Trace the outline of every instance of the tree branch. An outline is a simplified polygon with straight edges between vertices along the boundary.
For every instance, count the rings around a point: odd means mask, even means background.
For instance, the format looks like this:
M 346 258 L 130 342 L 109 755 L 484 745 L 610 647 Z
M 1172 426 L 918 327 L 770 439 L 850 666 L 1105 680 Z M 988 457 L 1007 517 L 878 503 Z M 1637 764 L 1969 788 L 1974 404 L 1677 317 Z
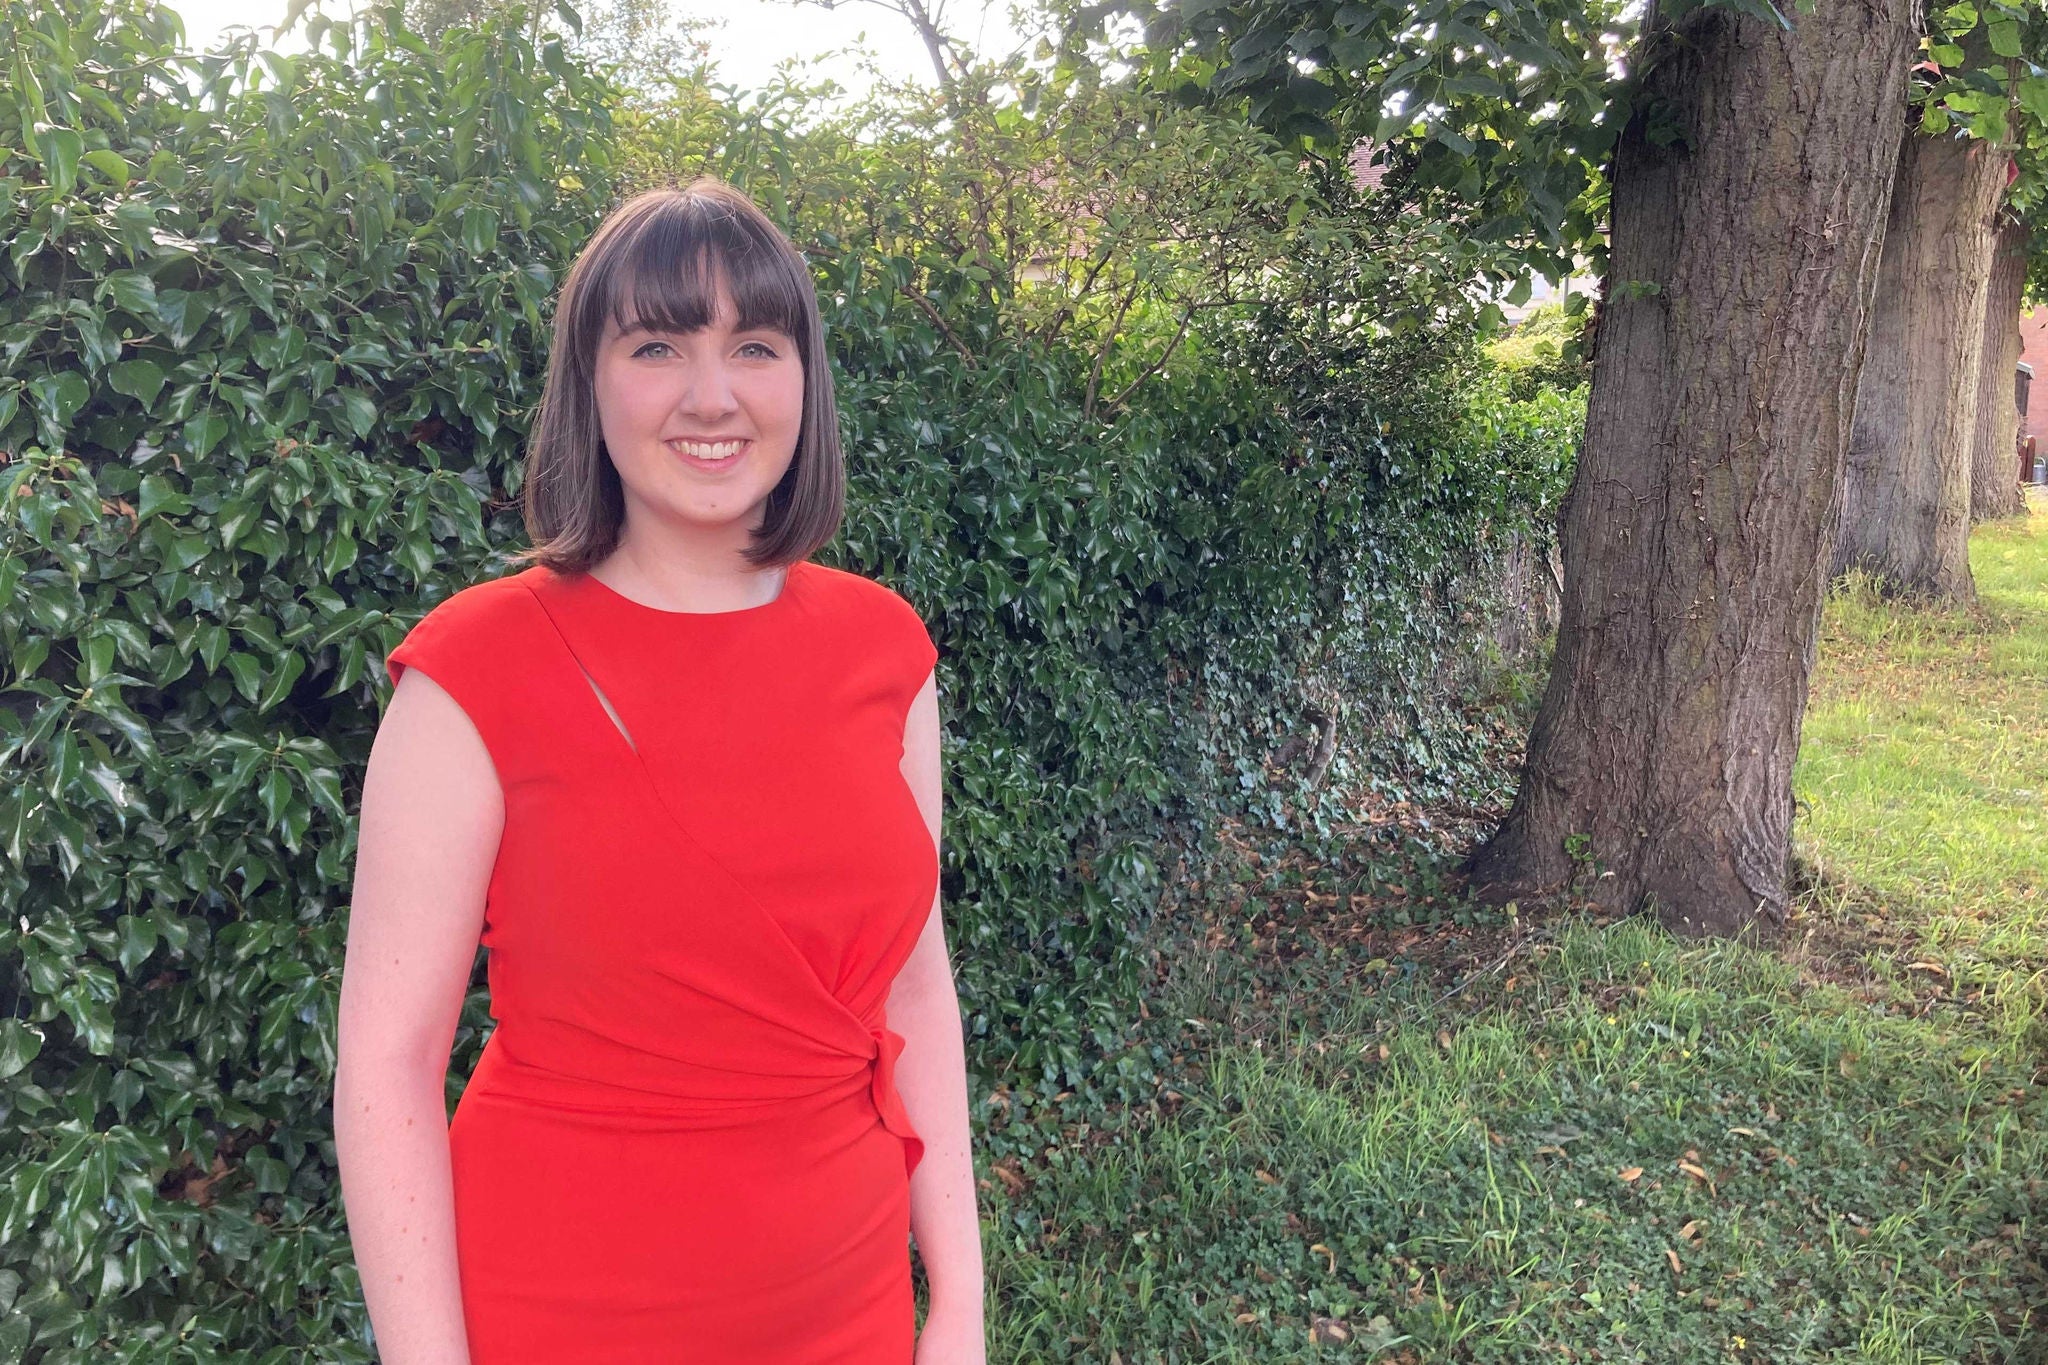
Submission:
M 921 308 L 955 350 L 966 360 L 969 368 L 978 369 L 979 363 L 975 355 L 949 325 L 931 301 L 913 285 L 906 281 L 901 287 L 906 295 Z
M 921 0 L 862 0 L 903 17 L 913 26 L 930 55 L 938 82 L 950 94 L 954 88 L 957 76 L 946 66 L 946 57 L 951 53 L 952 43 L 937 26 L 937 16 L 929 11 Z M 799 0 L 832 12 L 853 0 Z
M 1135 378 L 1118 394 L 1104 404 L 1104 413 L 1114 412 L 1147 379 L 1159 372 L 1180 343 L 1186 333 L 1198 305 L 1190 303 L 1185 308 L 1177 331 L 1157 359 Z
M 1098 276 L 1112 258 L 1115 243 L 1111 242 L 1091 265 L 1079 291 L 1069 297 L 1040 331 L 1037 338 L 1040 345 L 1049 343 L 1054 335 L 1058 326 L 1073 314 L 1074 309 L 1091 291 Z
M 1120 305 L 1104 340 L 1095 357 L 1085 392 L 1082 416 L 1084 420 L 1092 418 L 1095 408 L 1100 379 L 1109 353 L 1113 347 L 1125 316 L 1136 301 L 1143 284 L 1134 283 Z

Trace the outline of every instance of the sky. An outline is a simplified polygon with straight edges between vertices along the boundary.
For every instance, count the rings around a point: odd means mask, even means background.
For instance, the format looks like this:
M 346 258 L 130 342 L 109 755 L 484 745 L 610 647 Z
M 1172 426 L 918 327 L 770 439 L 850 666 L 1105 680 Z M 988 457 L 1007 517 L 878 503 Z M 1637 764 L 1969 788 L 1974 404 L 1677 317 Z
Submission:
M 671 0 L 672 13 L 723 19 L 711 39 L 720 77 L 745 89 L 764 85 L 778 63 L 788 57 L 813 58 L 854 44 L 862 38 L 883 70 L 898 78 L 914 78 L 928 84 L 934 80 L 930 57 L 907 19 L 878 5 L 851 0 L 831 10 L 779 0 Z M 280 21 L 291 0 L 168 0 L 168 7 L 184 21 L 189 49 L 205 50 L 232 24 L 262 28 Z M 1010 22 L 1006 0 L 938 0 L 941 27 L 969 49 L 991 57 L 1004 55 L 1027 41 Z M 851 90 L 864 81 L 854 56 L 840 54 L 817 69 Z M 351 12 L 351 0 L 325 0 L 313 10 L 341 19 Z M 276 45 L 282 50 L 303 50 L 305 45 L 296 31 Z

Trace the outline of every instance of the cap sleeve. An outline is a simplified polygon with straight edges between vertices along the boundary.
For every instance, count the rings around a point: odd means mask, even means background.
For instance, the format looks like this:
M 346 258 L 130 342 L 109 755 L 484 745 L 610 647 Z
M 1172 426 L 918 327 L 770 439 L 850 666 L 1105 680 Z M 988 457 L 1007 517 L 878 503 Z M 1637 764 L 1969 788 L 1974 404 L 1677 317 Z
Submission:
M 511 777 L 513 720 L 505 661 L 515 656 L 509 636 L 517 623 L 510 617 L 519 604 L 497 584 L 485 583 L 462 589 L 430 610 L 386 657 L 385 669 L 395 688 L 407 668 L 419 668 L 457 702 L 481 737 L 503 783 Z
M 921 687 L 924 680 L 932 671 L 939 657 L 938 650 L 921 615 L 912 608 L 910 613 L 912 620 L 908 650 L 910 657 L 910 674 L 914 688 Z
M 891 590 L 888 594 L 889 634 L 885 637 L 896 641 L 896 652 L 901 660 L 903 684 L 909 695 L 915 695 L 931 672 L 938 658 L 938 652 L 920 612 L 908 600 Z

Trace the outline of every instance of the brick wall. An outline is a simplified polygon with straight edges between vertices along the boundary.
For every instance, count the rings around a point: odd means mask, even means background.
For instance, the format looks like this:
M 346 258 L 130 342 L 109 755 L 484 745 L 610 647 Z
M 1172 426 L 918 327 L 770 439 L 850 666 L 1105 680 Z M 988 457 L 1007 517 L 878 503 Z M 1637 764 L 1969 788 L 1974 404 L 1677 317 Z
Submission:
M 2019 359 L 2035 372 L 2029 391 L 2029 411 L 2023 422 L 2023 431 L 2037 438 L 2040 447 L 2048 448 L 2048 307 L 2026 310 L 2021 319 L 2022 352 Z

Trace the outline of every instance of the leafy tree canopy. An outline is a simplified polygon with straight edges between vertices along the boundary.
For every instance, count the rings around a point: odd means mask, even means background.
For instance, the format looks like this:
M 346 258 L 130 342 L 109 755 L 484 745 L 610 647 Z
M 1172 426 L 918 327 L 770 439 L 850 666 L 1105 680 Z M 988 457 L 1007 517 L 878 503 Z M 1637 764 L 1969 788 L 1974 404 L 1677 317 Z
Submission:
M 1142 23 L 1143 47 L 1120 55 L 1143 64 L 1148 79 L 1189 103 L 1231 103 L 1250 118 L 1307 150 L 1341 154 L 1367 138 L 1393 163 L 1393 183 L 1421 211 L 1455 225 L 1485 249 L 1485 269 L 1506 281 L 1533 271 L 1561 279 L 1578 253 L 1603 269 L 1607 155 L 1636 105 L 1640 80 L 1623 59 L 1645 9 L 1640 0 L 1112 0 L 1066 7 L 1065 58 L 1085 61 L 1092 43 L 1109 40 L 1119 17 Z M 2015 210 L 2029 209 L 2042 196 L 2044 128 L 2048 128 L 2048 73 L 2036 59 L 2048 51 L 2048 23 L 2041 0 L 1995 0 L 1930 6 L 1922 62 L 1902 99 L 1902 119 L 1910 100 L 1928 134 L 1953 131 L 2013 146 L 2019 172 L 2010 196 Z M 1672 18 L 1712 5 L 1791 27 L 1814 0 L 1800 0 L 1790 15 L 1768 0 L 1676 0 L 1661 7 Z

